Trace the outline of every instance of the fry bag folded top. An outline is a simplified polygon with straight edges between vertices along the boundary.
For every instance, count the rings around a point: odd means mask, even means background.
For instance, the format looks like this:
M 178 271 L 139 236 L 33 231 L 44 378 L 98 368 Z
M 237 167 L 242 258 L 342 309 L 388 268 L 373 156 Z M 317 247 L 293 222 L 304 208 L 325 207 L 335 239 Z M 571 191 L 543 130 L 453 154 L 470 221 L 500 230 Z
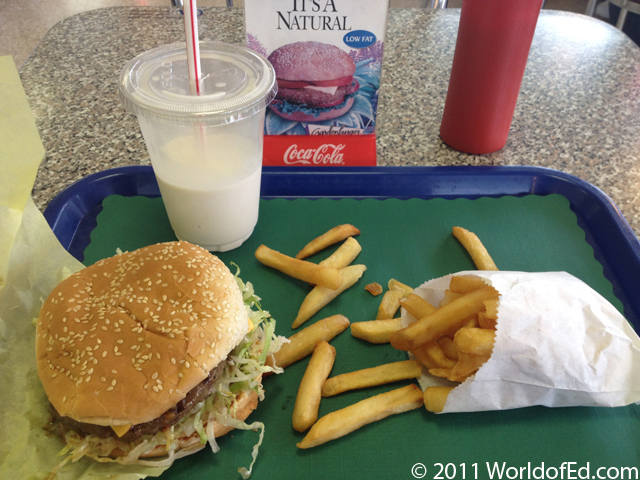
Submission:
M 469 271 L 455 274 L 479 276 L 500 292 L 495 344 L 490 359 L 472 376 L 452 390 L 448 397 L 443 413 L 510 409 L 538 405 L 550 407 L 583 406 L 621 406 L 640 402 L 640 338 L 620 312 L 603 297 L 582 281 L 565 272 L 527 273 L 521 272 Z M 453 274 L 426 282 L 414 291 L 436 306 L 443 297 Z M 445 381 L 424 373 L 420 380 L 422 389 L 434 385 L 442 385 Z M 402 316 L 404 326 L 415 320 L 403 311 Z

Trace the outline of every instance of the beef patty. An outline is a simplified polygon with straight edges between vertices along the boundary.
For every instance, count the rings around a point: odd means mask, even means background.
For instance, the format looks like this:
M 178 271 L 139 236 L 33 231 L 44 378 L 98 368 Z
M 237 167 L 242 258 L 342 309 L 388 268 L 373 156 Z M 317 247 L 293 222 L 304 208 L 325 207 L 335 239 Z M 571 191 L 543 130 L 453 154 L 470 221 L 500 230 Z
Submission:
M 57 423 L 66 431 L 73 431 L 84 437 L 90 435 L 103 438 L 114 437 L 126 442 L 133 442 L 143 436 L 148 435 L 154 435 L 160 431 L 176 424 L 192 409 L 210 395 L 217 379 L 222 373 L 226 362 L 222 362 L 216 368 L 212 370 L 207 378 L 190 390 L 182 400 L 159 417 L 146 423 L 135 425 L 122 437 L 118 437 L 111 427 L 91 424 L 77 421 L 68 417 L 61 416 L 50 403 L 50 411 L 53 417 L 53 422 Z
M 291 103 L 305 105 L 312 107 L 331 106 L 339 104 L 344 101 L 346 95 L 353 93 L 358 90 L 359 84 L 356 79 L 349 85 L 339 86 L 333 95 L 317 90 L 305 88 L 279 88 L 275 98 L 289 101 Z

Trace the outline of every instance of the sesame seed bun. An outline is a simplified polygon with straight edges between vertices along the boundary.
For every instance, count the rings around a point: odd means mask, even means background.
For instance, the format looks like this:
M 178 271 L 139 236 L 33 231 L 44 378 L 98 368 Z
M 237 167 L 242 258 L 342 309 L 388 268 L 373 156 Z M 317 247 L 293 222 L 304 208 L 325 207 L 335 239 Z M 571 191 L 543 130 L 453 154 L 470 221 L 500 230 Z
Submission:
M 219 259 L 200 247 L 184 242 L 172 242 L 147 247 L 103 260 L 73 275 L 58 286 L 45 301 L 37 323 L 36 355 L 39 375 L 50 402 L 60 415 L 91 424 L 112 426 L 145 423 L 157 418 L 185 397 L 188 392 L 207 377 L 212 369 L 225 359 L 249 330 L 249 322 L 242 296 L 233 275 Z

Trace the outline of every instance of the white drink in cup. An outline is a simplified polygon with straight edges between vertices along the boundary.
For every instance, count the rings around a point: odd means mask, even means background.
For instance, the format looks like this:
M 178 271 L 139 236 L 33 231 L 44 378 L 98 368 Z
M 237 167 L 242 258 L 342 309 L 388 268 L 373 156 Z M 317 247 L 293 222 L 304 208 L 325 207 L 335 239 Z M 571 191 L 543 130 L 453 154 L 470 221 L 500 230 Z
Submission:
M 140 126 L 173 230 L 178 238 L 197 244 L 211 251 L 226 251 L 240 246 L 251 234 L 258 220 L 264 120 L 266 106 L 272 101 L 277 89 L 273 67 L 261 56 L 241 46 L 217 42 L 200 42 L 200 57 L 202 72 L 199 95 L 193 95 L 189 83 L 185 44 L 176 44 L 160 47 L 140 55 L 126 65 L 120 76 L 120 97 L 126 109 L 137 115 Z

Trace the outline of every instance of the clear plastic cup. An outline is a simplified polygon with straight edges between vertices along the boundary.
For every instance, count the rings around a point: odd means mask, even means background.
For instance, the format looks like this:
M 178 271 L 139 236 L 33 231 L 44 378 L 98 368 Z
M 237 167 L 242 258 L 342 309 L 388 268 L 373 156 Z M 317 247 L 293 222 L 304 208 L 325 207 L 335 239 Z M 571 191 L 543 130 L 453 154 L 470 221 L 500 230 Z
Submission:
M 264 57 L 241 46 L 219 42 L 200 42 L 201 80 L 200 95 L 191 95 L 185 43 L 166 45 L 141 54 L 126 65 L 120 75 L 120 98 L 125 108 L 137 116 L 172 227 L 178 238 L 197 244 L 211 251 L 227 251 L 238 247 L 251 235 L 258 220 L 265 108 L 276 95 L 277 86 L 273 67 Z

